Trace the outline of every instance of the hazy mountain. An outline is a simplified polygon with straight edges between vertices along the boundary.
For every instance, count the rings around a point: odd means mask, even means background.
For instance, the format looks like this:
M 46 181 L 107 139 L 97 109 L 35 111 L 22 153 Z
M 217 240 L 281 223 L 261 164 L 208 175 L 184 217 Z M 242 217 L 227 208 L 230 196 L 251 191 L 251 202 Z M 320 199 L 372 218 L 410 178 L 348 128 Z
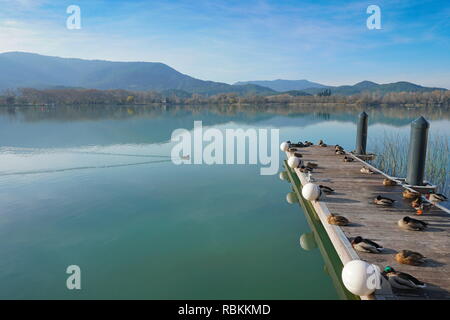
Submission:
M 9 88 L 30 87 L 39 89 L 61 87 L 78 87 L 100 89 L 151 90 L 159 91 L 170 90 L 181 90 L 190 93 L 210 94 L 234 92 L 241 94 L 274 94 L 273 90 L 256 85 L 250 84 L 239 86 L 234 86 L 224 83 L 200 80 L 181 73 L 163 63 L 141 62 L 117 62 L 53 57 L 21 52 L 0 53 L 0 90 Z
M 287 91 L 294 91 L 301 90 L 309 88 L 326 88 L 326 86 L 318 83 L 307 81 L 309 80 L 285 80 L 280 79 L 276 80 L 272 80 L 266 81 L 268 80 L 258 81 L 249 81 L 237 82 L 233 85 L 239 85 L 250 84 L 262 86 L 270 88 L 276 91 L 282 92 Z
M 399 82 L 384 84 L 378 84 L 374 82 L 368 81 L 363 81 L 354 85 L 332 86 L 325 87 L 331 90 L 331 95 L 351 95 L 360 93 L 365 92 L 376 92 L 381 94 L 385 94 L 391 92 L 421 92 L 439 90 L 448 90 L 443 88 L 428 87 L 424 87 L 413 83 L 403 81 Z M 316 94 L 321 92 L 326 88 L 310 88 L 302 90 L 311 94 Z

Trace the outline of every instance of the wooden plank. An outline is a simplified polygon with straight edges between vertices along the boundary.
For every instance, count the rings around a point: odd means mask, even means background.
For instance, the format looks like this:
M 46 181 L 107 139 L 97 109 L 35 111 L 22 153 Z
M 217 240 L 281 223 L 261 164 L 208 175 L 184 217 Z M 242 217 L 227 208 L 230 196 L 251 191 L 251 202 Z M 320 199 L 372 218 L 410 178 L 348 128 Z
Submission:
M 327 196 L 319 201 L 312 201 L 313 205 L 319 216 L 343 263 L 356 259 L 361 259 L 377 265 L 382 269 L 389 265 L 401 271 L 409 273 L 428 284 L 428 288 L 410 292 L 403 292 L 393 289 L 394 297 L 391 292 L 376 292 L 376 299 L 450 299 L 450 215 L 440 207 L 434 207 L 419 218 L 431 224 L 426 232 L 410 232 L 399 229 L 396 222 L 405 216 L 416 216 L 415 211 L 411 206 L 409 201 L 402 198 L 403 187 L 399 185 L 387 187 L 382 184 L 383 179 L 388 176 L 374 168 L 375 174 L 364 174 L 359 171 L 366 163 L 358 159 L 353 162 L 342 162 L 343 156 L 335 155 L 334 147 L 324 147 L 314 146 L 306 148 L 299 149 L 304 161 L 318 162 L 319 166 L 312 174 L 316 184 L 324 184 L 336 190 L 334 194 Z M 385 252 L 378 254 L 356 253 L 351 246 L 349 240 L 359 235 L 377 241 L 385 247 Z M 402 265 L 398 264 L 394 258 L 395 253 L 403 249 L 407 249 L 420 252 L 427 257 L 427 263 L 421 267 Z M 327 216 L 331 213 L 346 216 L 353 224 L 343 227 L 332 226 L 327 223 Z M 373 199 L 378 195 L 382 195 L 398 200 L 393 207 L 381 207 L 374 204 Z M 305 174 L 296 169 L 297 174 L 303 185 L 308 182 Z

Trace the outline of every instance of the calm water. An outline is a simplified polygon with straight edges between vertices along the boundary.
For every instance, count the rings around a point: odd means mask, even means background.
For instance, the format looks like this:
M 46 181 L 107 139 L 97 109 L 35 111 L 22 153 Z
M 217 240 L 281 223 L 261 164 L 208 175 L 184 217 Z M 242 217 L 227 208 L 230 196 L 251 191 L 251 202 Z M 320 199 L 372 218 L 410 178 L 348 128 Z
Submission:
M 354 148 L 355 120 L 360 110 L 351 109 L 334 112 L 330 109 L 310 108 L 290 112 L 284 108 L 253 108 L 245 112 L 231 108 L 168 108 L 164 110 L 147 107 L 130 108 L 113 106 L 92 108 L 0 108 L 0 298 L 64 298 L 217 299 L 334 299 L 338 297 L 319 250 L 304 251 L 299 244 L 300 235 L 311 232 L 300 206 L 286 204 L 285 197 L 290 185 L 275 176 L 260 176 L 258 165 L 193 165 L 175 166 L 170 162 L 171 132 L 179 127 L 192 130 L 194 120 L 202 120 L 204 126 L 213 126 L 222 130 L 228 128 L 280 128 L 280 140 L 317 140 L 321 138 L 333 145 L 338 143 L 349 149 Z M 409 122 L 421 114 L 419 110 L 370 110 L 369 139 L 375 139 L 386 131 L 408 134 Z M 449 113 L 436 111 L 422 111 L 431 121 L 431 132 L 450 136 Z M 73 264 L 81 266 L 82 291 L 66 290 L 66 267 Z

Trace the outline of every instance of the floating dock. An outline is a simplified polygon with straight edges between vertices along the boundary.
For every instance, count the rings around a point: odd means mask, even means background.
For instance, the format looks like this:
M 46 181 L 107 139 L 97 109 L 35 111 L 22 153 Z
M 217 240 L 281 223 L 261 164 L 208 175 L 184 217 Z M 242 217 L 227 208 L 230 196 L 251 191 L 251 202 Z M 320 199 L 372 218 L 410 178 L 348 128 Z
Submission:
M 427 284 L 426 288 L 406 291 L 384 286 L 369 296 L 359 297 L 363 299 L 399 300 L 406 299 L 450 299 L 450 212 L 441 206 L 435 206 L 420 216 L 416 216 L 416 210 L 411 207 L 411 200 L 403 199 L 402 194 L 404 187 L 400 185 L 388 186 L 383 185 L 384 178 L 391 178 L 350 153 L 345 156 L 353 158 L 354 162 L 343 162 L 344 155 L 336 155 L 334 147 L 311 146 L 298 149 L 304 162 L 314 162 L 319 165 L 312 173 L 313 183 L 327 185 L 336 191 L 316 201 L 308 201 L 301 196 L 301 187 L 308 183 L 308 176 L 299 169 L 292 169 L 285 163 L 289 178 L 302 206 L 311 208 L 322 225 L 343 265 L 352 260 L 362 260 L 378 266 L 382 271 L 387 266 L 391 266 L 398 271 L 407 272 Z M 357 236 L 370 239 L 385 247 L 382 253 L 376 254 L 357 252 L 351 247 L 351 240 Z M 404 249 L 422 253 L 427 258 L 426 263 L 421 266 L 412 266 L 397 263 L 394 258 L 395 254 Z M 404 231 L 397 226 L 397 222 L 406 215 L 429 223 L 429 227 L 424 231 Z M 328 224 L 327 219 L 330 213 L 344 216 L 350 220 L 350 225 L 342 227 Z M 379 194 L 396 200 L 393 206 L 380 206 L 373 203 L 373 199 Z M 364 174 L 359 171 L 364 166 L 370 167 L 375 174 Z M 294 153 L 286 152 L 288 157 Z

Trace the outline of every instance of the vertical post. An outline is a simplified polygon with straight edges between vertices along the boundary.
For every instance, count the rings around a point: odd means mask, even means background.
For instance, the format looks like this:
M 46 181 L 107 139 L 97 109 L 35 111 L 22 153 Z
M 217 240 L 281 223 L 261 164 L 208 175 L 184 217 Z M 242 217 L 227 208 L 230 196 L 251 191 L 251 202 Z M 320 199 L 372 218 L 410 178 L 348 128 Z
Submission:
M 355 153 L 356 151 L 356 155 L 365 155 L 366 153 L 367 138 L 368 126 L 368 116 L 366 112 L 363 112 L 359 114 L 358 124 L 357 127 L 356 148 Z
M 417 119 L 411 123 L 410 143 L 409 147 L 408 160 L 408 166 L 406 182 L 407 184 L 416 186 L 420 186 L 424 185 L 424 177 L 426 157 L 428 137 L 428 130 L 430 125 L 428 121 L 422 116 Z

